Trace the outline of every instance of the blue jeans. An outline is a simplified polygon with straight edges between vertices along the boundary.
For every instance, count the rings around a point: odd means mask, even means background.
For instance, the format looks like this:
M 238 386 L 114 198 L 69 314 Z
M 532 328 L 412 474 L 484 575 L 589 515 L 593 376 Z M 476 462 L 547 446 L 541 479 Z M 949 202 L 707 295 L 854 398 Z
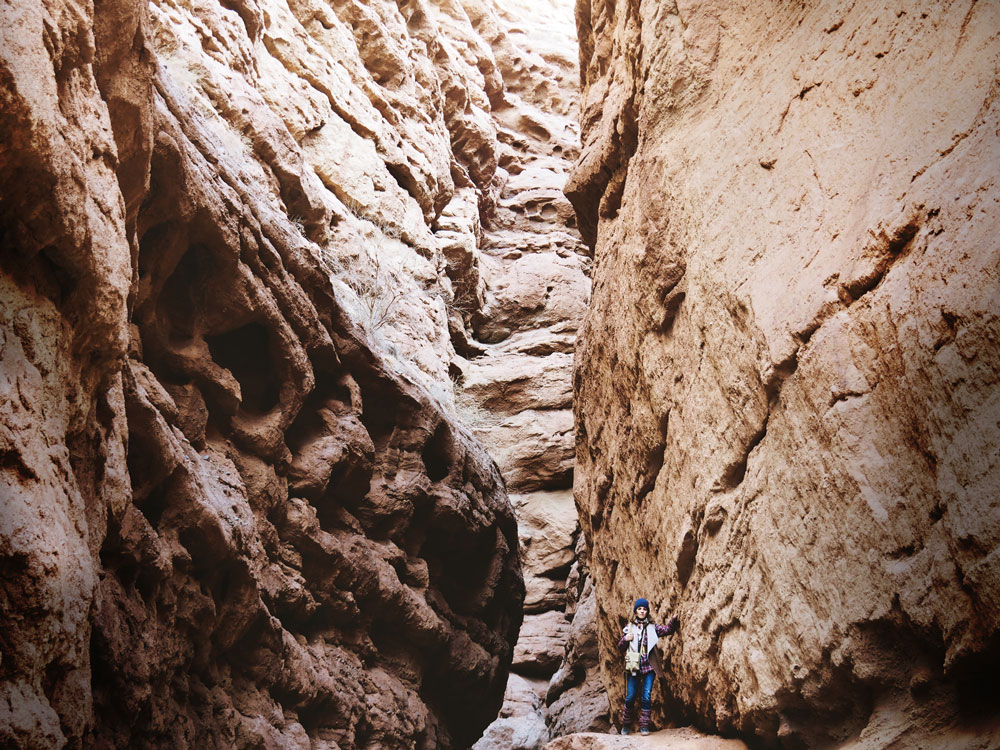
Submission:
M 641 691 L 640 708 L 643 710 L 651 710 L 651 695 L 652 689 L 655 679 L 655 672 L 651 671 L 644 674 L 640 673 L 633 675 L 627 672 L 625 673 L 626 683 L 626 693 L 625 702 L 627 706 L 632 707 L 634 703 L 641 684 Z

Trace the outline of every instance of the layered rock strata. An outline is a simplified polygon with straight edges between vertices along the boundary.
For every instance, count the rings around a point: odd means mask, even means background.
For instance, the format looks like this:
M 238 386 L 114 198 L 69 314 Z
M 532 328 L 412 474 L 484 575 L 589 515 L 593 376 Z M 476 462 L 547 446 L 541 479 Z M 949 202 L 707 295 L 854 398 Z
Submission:
M 0 152 L 2 427 L 0 744 L 22 747 L 468 747 L 498 711 L 524 599 L 514 515 L 495 464 L 454 416 L 451 399 L 453 340 L 462 345 L 457 243 L 478 240 L 476 225 L 498 210 L 504 176 L 494 111 L 508 105 L 492 51 L 495 11 L 474 3 L 191 3 L 48 0 L 10 4 L 2 10 Z
M 602 659 L 613 705 L 622 698 L 614 641 L 634 595 L 651 597 L 657 617 L 679 614 L 682 628 L 667 647 L 672 678 L 660 687 L 659 722 L 687 716 L 701 727 L 784 747 L 981 746 L 999 741 L 994 673 L 1000 651 L 1000 462 L 998 221 L 1000 136 L 997 84 L 1000 18 L 995 4 L 969 3 L 920 7 L 887 3 L 757 4 L 578 1 L 581 55 L 583 148 L 567 189 L 595 255 L 593 302 L 578 343 L 575 383 L 577 444 L 576 499 L 592 553 Z
M 575 228 L 574 211 L 561 191 L 569 169 L 578 152 L 576 48 L 571 4 L 563 2 L 504 3 L 491 30 L 478 26 L 492 46 L 504 87 L 504 106 L 494 107 L 499 145 L 497 164 L 502 175 L 498 204 L 488 216 L 478 216 L 469 207 L 459 212 L 474 229 L 459 235 L 467 238 L 446 250 L 455 293 L 452 327 L 458 374 L 455 386 L 457 413 L 496 458 L 511 495 L 518 521 L 526 588 L 524 623 L 515 649 L 508 694 L 498 720 L 474 747 L 534 750 L 556 733 L 608 728 L 607 701 L 598 676 L 591 595 L 573 498 L 572 365 L 576 333 L 589 301 L 591 259 Z M 451 230 L 463 229 L 460 222 L 452 218 Z M 467 241 L 471 233 L 480 236 L 476 244 Z

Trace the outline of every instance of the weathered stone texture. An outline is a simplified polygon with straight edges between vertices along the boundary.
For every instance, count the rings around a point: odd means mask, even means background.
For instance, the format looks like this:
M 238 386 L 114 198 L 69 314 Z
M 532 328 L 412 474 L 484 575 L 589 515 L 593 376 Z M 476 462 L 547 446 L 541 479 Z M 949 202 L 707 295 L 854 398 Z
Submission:
M 738 740 L 721 738 L 703 734 L 689 727 L 678 729 L 672 729 L 653 732 L 647 737 L 638 736 L 622 737 L 612 735 L 589 733 L 579 733 L 561 737 L 543 746 L 545 750 L 746 750 L 746 745 Z
M 498 124 L 498 168 L 503 174 L 496 208 L 483 217 L 460 203 L 462 192 L 450 203 L 447 228 L 459 239 L 444 250 L 456 294 L 450 320 L 457 358 L 456 410 L 497 461 L 513 499 L 518 520 L 526 587 L 525 622 L 515 649 L 511 686 L 527 679 L 544 681 L 533 709 L 508 698 L 498 720 L 475 746 L 477 750 L 536 749 L 550 737 L 553 718 L 547 706 L 570 687 L 579 690 L 588 673 L 582 665 L 565 666 L 571 640 L 595 639 L 593 628 L 583 630 L 573 619 L 578 586 L 583 587 L 577 556 L 583 550 L 571 490 L 573 470 L 572 362 L 575 337 L 590 298 L 590 255 L 575 228 L 575 214 L 561 190 L 578 149 L 577 101 L 578 77 L 571 3 L 561 0 L 503 2 L 494 20 L 469 14 L 478 30 L 492 45 L 504 88 L 504 102 L 492 110 Z M 580 710 L 561 713 L 561 732 L 607 728 L 607 704 L 598 680 L 589 681 L 601 694 Z M 572 676 L 549 685 L 555 674 Z M 478 244 L 468 241 L 470 233 L 482 238 Z
M 0 644 L 0 745 L 20 747 L 469 747 L 500 709 L 524 596 L 514 515 L 495 463 L 454 417 L 450 404 L 448 306 L 454 298 L 435 221 L 460 191 L 485 214 L 499 199 L 496 128 L 488 113 L 504 94 L 489 48 L 474 29 L 468 13 L 490 16 L 490 6 L 375 3 L 160 2 L 46 0 L 8 4 L 0 11 Z
M 878 2 L 738 5 L 722 2 L 581 2 L 577 4 L 582 66 L 583 149 L 567 189 L 595 255 L 593 302 L 578 343 L 576 373 L 576 499 L 592 553 L 602 659 L 613 706 L 623 697 L 613 640 L 634 596 L 650 596 L 658 617 L 678 613 L 682 627 L 668 647 L 672 673 L 658 718 L 687 716 L 703 727 L 793 748 L 855 741 L 852 747 L 927 746 L 970 747 L 998 742 L 994 678 L 1000 646 L 1000 454 L 999 266 L 1000 116 L 997 87 L 1000 18 L 996 4 L 904 5 Z

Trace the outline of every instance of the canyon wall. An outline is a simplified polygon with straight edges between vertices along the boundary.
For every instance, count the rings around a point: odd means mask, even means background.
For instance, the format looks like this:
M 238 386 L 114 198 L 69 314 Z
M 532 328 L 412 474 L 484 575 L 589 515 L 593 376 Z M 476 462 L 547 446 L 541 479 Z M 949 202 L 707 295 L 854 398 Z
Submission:
M 550 737 L 568 732 L 608 729 L 608 706 L 596 659 L 595 606 L 572 491 L 574 454 L 572 402 L 572 366 L 576 335 L 589 301 L 591 256 L 575 227 L 576 217 L 562 189 L 578 151 L 577 49 L 571 1 L 561 0 L 543 3 L 507 0 L 498 7 L 498 22 L 507 37 L 489 37 L 504 84 L 506 107 L 492 111 L 498 128 L 498 166 L 505 173 L 494 212 L 479 224 L 480 242 L 452 252 L 462 273 L 454 276 L 458 318 L 451 321 L 455 337 L 455 399 L 457 414 L 496 460 L 510 492 L 518 522 L 525 587 L 524 620 L 515 649 L 505 701 L 497 721 L 488 728 L 474 750 L 534 750 Z
M 577 447 L 576 496 L 597 589 L 600 652 L 613 707 L 623 698 L 616 639 L 633 597 L 647 595 L 659 620 L 679 615 L 681 631 L 667 644 L 668 676 L 655 716 L 783 747 L 990 747 L 1000 744 L 994 674 L 1000 658 L 1000 387 L 1000 239 L 1000 103 L 997 96 L 1000 14 L 997 3 L 757 3 L 577 0 L 582 90 L 582 152 L 566 189 L 594 255 L 592 304 L 578 342 L 575 379 Z
M 587 301 L 589 260 L 558 188 L 576 146 L 573 58 L 556 47 L 527 50 L 515 20 L 488 3 L 154 0 L 150 2 L 47 0 L 5 5 L 0 34 L 0 285 L 0 373 L 0 566 L 0 745 L 22 747 L 469 747 L 499 710 L 525 598 L 515 517 L 501 474 L 479 440 L 489 440 L 519 494 L 542 492 L 567 507 L 573 460 L 569 392 L 572 335 Z M 576 540 L 572 527 L 539 563 L 531 607 L 559 610 Z M 469 431 L 457 412 L 474 408 L 477 388 L 488 405 Z M 526 434 L 547 447 L 533 468 L 527 462 Z M 455 409 L 456 382 L 467 395 Z

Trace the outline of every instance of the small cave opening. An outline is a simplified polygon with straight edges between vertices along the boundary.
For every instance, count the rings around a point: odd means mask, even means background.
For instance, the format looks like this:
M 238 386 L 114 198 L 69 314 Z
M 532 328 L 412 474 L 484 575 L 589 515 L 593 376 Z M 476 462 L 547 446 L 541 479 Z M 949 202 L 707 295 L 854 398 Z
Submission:
M 369 433 L 377 451 L 384 449 L 389 443 L 397 424 L 397 419 L 405 418 L 405 414 L 398 413 L 407 409 L 407 405 L 393 395 L 391 386 L 376 380 L 368 383 L 362 391 L 362 412 L 360 416 L 360 420 Z
M 495 585 L 497 566 L 501 564 L 500 555 L 497 544 L 497 529 L 490 529 L 461 536 L 465 529 L 460 530 L 455 523 L 441 523 L 442 518 L 432 519 L 418 556 L 426 562 L 431 585 L 439 591 L 453 612 L 460 615 L 485 616 L 485 612 L 481 609 L 485 593 Z
M 218 364 L 228 370 L 239 383 L 242 396 L 242 411 L 255 415 L 263 415 L 272 410 L 278 403 L 280 390 L 278 377 L 274 367 L 276 358 L 271 349 L 267 329 L 259 323 L 253 322 L 229 332 L 205 337 L 213 359 Z
M 137 504 L 139 509 L 153 528 L 158 530 L 162 518 L 167 508 L 169 498 L 168 493 L 169 479 L 156 486 L 145 498 L 140 504 Z
M 56 306 L 61 308 L 77 288 L 78 280 L 65 263 L 61 261 L 59 250 L 52 246 L 47 246 L 40 251 L 37 256 L 38 266 L 46 272 L 48 281 L 38 284 L 39 290 L 50 298 Z M 47 277 L 40 274 L 41 278 Z
M 168 335 L 170 340 L 177 343 L 189 341 L 195 334 L 198 320 L 203 319 L 206 293 L 206 285 L 217 281 L 215 264 L 213 253 L 203 245 L 195 244 L 190 247 L 177 264 L 163 286 L 157 305 L 159 314 L 168 326 Z M 143 254 L 139 253 L 142 261 Z
M 447 477 L 452 468 L 455 450 L 454 441 L 447 423 L 441 422 L 423 448 L 421 457 L 429 478 L 433 481 L 439 481 Z

